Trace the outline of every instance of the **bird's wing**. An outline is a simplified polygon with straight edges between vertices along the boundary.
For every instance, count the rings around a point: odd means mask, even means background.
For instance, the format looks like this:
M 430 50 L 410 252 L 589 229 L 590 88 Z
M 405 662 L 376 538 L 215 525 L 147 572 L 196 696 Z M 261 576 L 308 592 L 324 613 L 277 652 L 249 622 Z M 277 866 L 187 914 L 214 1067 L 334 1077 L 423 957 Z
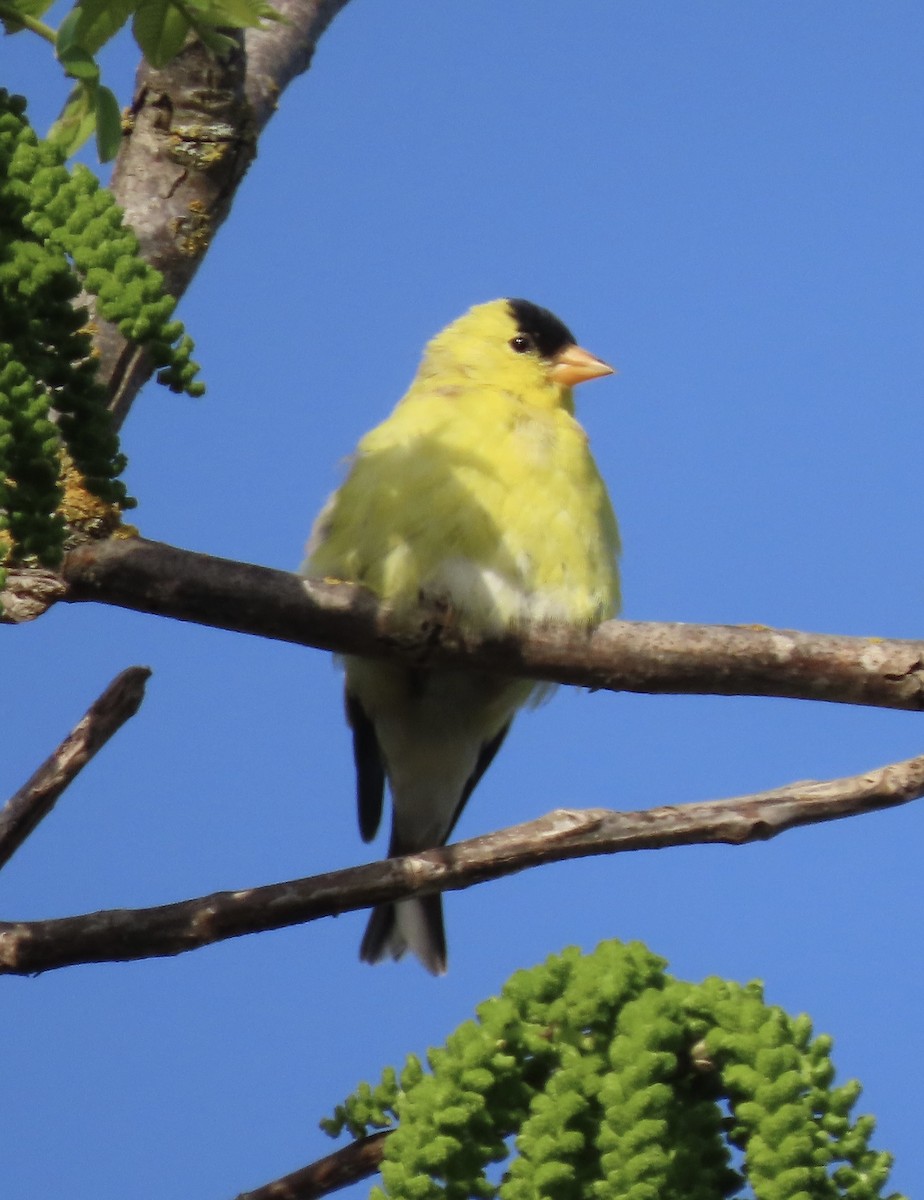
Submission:
M 358 818 L 361 835 L 364 841 L 369 842 L 374 838 L 381 820 L 383 805 L 385 778 L 385 767 L 374 725 L 356 696 L 347 690 L 345 694 L 346 715 L 353 734 L 353 748 L 356 771 Z
M 500 730 L 495 736 L 482 745 L 474 769 L 466 782 L 446 833 L 445 842 L 448 840 L 469 798 L 501 747 L 510 729 L 512 718 Z

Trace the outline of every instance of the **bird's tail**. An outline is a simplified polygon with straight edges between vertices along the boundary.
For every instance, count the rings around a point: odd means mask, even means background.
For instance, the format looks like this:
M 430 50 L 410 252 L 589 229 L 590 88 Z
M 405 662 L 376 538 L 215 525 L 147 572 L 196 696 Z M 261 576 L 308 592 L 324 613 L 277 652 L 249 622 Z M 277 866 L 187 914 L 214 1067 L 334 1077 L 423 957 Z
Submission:
M 447 953 L 441 894 L 427 896 L 379 905 L 372 911 L 360 949 L 360 960 L 369 963 L 376 963 L 387 957 L 397 960 L 409 949 L 433 975 L 445 974 L 447 967 Z

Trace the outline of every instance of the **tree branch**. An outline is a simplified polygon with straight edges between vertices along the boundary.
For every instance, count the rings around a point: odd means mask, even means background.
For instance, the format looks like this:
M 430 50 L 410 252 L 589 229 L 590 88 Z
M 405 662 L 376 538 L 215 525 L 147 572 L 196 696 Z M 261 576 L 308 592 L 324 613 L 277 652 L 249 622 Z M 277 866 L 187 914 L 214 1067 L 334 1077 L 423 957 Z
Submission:
M 494 670 L 517 676 L 606 690 L 648 693 L 773 696 L 920 711 L 924 706 L 924 642 L 803 633 L 756 626 L 702 626 L 693 624 L 608 621 L 589 634 L 566 626 L 533 627 L 502 638 L 464 636 L 444 613 L 425 610 L 398 624 L 369 592 L 353 585 L 306 581 L 290 573 L 192 552 L 137 537 L 84 544 L 67 555 L 58 591 L 49 588 L 48 572 L 36 572 L 37 595 L 29 597 L 30 572 L 10 570 L 8 587 L 14 595 L 19 619 L 36 614 L 47 601 L 97 602 L 336 652 L 408 659 L 418 665 L 443 665 Z
M 218 59 L 199 42 L 192 39 L 176 58 L 159 71 L 142 60 L 138 72 L 130 122 L 116 162 L 110 188 L 139 239 L 142 256 L 164 275 L 166 290 L 177 299 L 184 293 L 230 208 L 231 201 L 255 154 L 255 138 L 244 93 L 245 59 L 241 49 Z M 117 426 L 122 423 L 137 392 L 153 370 L 146 354 L 111 324 L 95 316 L 100 379 L 109 387 L 111 406 Z
M 291 573 L 197 553 L 136 537 L 82 544 L 67 555 L 60 578 L 43 571 L 12 568 L 0 604 L 10 604 L 10 611 L 0 612 L 0 623 L 32 619 L 53 602 L 96 602 L 335 652 L 408 659 L 419 666 L 457 666 L 597 689 L 646 693 L 774 696 L 919 711 L 924 707 L 924 641 L 802 633 L 757 626 L 703 626 L 694 624 L 609 621 L 589 633 L 564 625 L 534 626 L 500 638 L 463 634 L 445 613 L 426 609 L 398 623 L 368 591 L 352 584 L 305 580 Z
M 331 1154 L 285 1176 L 252 1191 L 240 1194 L 235 1200 L 312 1200 L 343 1188 L 370 1176 L 378 1170 L 384 1153 L 385 1142 L 391 1131 L 385 1130 L 356 1140 Z
M 151 673 L 147 667 L 130 667 L 119 674 L 92 705 L 74 729 L 17 793 L 11 798 L 0 812 L 0 868 L 6 864 L 15 852 L 38 825 L 52 810 L 59 797 L 86 764 L 121 726 L 136 713 L 143 699 L 145 684 Z
M 261 29 L 248 29 L 245 34 L 245 46 L 247 61 L 245 91 L 250 104 L 255 128 L 261 132 L 277 108 L 280 96 L 293 80 L 309 69 L 319 39 L 333 20 L 346 5 L 349 0 L 274 0 L 273 7 L 282 17 L 281 21 L 267 22 Z
M 44 614 L 53 604 L 66 596 L 67 588 L 59 576 L 49 569 L 12 567 L 6 569 L 5 581 L 0 591 L 0 624 L 16 624 L 29 622 Z
M 144 257 L 165 275 L 166 290 L 179 300 L 190 283 L 230 208 L 237 190 L 255 154 L 257 138 L 272 115 L 283 91 L 296 76 L 308 69 L 319 37 L 348 0 L 278 0 L 273 6 L 284 19 L 245 33 L 242 48 L 219 60 L 194 39 L 164 69 L 156 70 L 142 60 L 137 76 L 130 123 L 121 146 L 110 187 L 139 238 Z M 136 394 L 152 371 L 146 355 L 106 322 L 97 319 L 96 342 L 100 358 L 100 378 L 108 384 L 117 426 L 123 421 Z
M 233 937 L 298 924 L 420 894 L 462 889 L 548 862 L 680 845 L 723 843 L 736 844 L 768 839 L 793 828 L 903 805 L 924 795 L 924 755 L 860 775 L 824 782 L 799 782 L 774 790 L 734 799 L 664 807 L 628 813 L 599 809 L 581 811 L 557 810 L 544 818 L 451 846 L 289 882 L 220 893 L 154 908 L 106 911 L 50 920 L 0 923 L 0 974 L 28 974 L 81 963 L 131 960 L 177 954 Z

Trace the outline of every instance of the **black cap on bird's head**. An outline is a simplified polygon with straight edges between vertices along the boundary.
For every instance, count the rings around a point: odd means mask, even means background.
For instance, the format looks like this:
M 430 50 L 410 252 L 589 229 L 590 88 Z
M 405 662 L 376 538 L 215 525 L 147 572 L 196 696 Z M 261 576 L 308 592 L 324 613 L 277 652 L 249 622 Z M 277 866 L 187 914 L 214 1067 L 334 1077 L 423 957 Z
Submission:
M 504 298 L 474 306 L 434 337 L 426 346 L 417 380 L 430 380 L 438 376 L 444 384 L 449 373 L 460 372 L 468 379 L 479 376 L 498 386 L 506 386 L 515 391 L 530 387 L 541 390 L 550 383 L 561 389 L 570 389 L 584 381 L 613 373 L 610 366 L 578 345 L 574 336 L 565 324 L 549 310 L 523 298 Z M 552 403 L 569 406 L 571 402 L 567 396 L 556 392 Z
M 521 298 L 507 299 L 508 309 L 517 327 L 518 335 L 510 343 L 511 347 L 520 354 L 531 350 L 549 363 L 549 375 L 559 385 L 569 388 L 584 381 L 613 373 L 613 368 L 578 345 L 572 332 L 549 310 Z
M 521 298 L 511 298 L 507 302 L 519 332 L 531 338 L 541 357 L 551 359 L 566 346 L 576 344 L 575 337 L 562 321 L 547 309 Z

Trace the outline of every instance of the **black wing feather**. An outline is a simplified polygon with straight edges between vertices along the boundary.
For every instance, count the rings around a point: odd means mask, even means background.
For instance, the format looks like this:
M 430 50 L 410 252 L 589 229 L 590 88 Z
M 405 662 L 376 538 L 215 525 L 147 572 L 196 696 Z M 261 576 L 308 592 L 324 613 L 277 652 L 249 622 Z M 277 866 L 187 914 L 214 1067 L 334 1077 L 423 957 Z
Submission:
M 380 824 L 383 808 L 385 780 L 385 766 L 373 723 L 366 713 L 356 696 L 347 691 L 345 695 L 346 714 L 353 734 L 353 746 L 357 785 L 357 802 L 360 833 L 364 841 L 369 842 L 374 838 Z
M 458 804 L 447 831 L 444 843 L 448 840 L 468 800 L 501 747 L 509 731 L 512 722 L 508 722 L 492 739 L 482 745 L 475 767 L 463 789 Z
M 372 724 L 356 698 L 347 693 L 347 712 L 354 735 L 354 753 L 356 758 L 361 832 L 366 840 L 374 836 L 381 816 L 385 773 L 382 757 Z M 374 907 L 360 948 L 360 959 L 368 963 L 375 963 L 388 955 L 400 959 L 407 947 L 397 930 L 397 911 L 394 902 Z M 437 976 L 446 972 L 447 954 L 441 894 L 413 898 L 407 902 L 418 905 L 426 927 L 426 945 L 415 949 L 427 969 Z M 474 768 L 464 787 L 444 840 L 447 841 L 467 801 L 502 745 L 510 726 L 509 722 L 491 739 L 482 745 Z M 397 857 L 409 851 L 399 843 L 393 821 L 388 857 Z

